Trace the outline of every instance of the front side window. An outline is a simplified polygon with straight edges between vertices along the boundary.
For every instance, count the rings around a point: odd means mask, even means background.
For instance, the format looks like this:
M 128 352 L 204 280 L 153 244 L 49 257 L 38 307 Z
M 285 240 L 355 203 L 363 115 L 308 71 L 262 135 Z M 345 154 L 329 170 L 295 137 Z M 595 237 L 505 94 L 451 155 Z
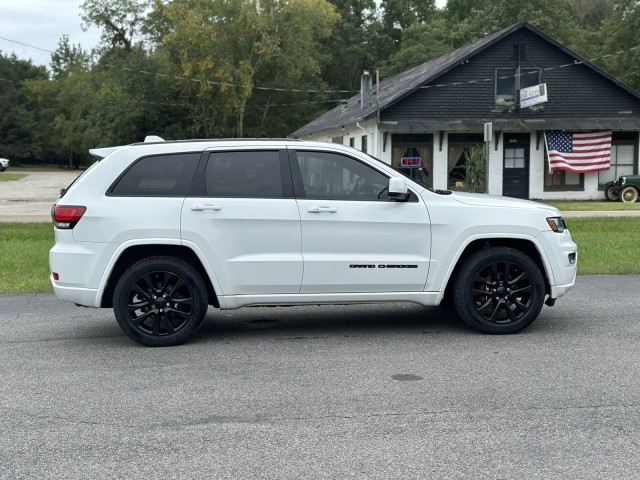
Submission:
M 278 151 L 232 151 L 211 153 L 205 171 L 206 195 L 212 197 L 259 198 L 283 198 L 283 185 Z
M 296 154 L 306 198 L 319 199 L 353 200 L 368 201 L 389 200 L 387 193 L 388 177 L 366 165 L 352 158 L 337 154 L 324 152 L 298 152 Z
M 109 194 L 113 196 L 162 196 L 173 197 L 186 196 L 190 187 L 201 153 L 189 153 L 187 154 L 175 154 L 144 157 L 135 162 L 121 177 L 111 189 Z
M 495 93 L 495 101 L 496 105 L 514 106 L 518 97 L 516 96 L 520 89 L 534 86 L 540 84 L 540 69 L 526 68 L 520 68 L 518 73 L 518 69 L 512 68 L 496 68 Z

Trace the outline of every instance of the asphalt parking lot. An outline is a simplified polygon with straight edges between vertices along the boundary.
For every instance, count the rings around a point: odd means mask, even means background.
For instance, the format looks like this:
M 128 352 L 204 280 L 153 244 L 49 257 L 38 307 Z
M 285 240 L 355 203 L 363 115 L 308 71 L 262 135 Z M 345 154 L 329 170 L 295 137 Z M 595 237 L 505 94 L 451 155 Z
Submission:
M 637 478 L 640 467 L 640 296 L 640 277 L 579 277 L 577 287 L 552 308 L 547 308 L 525 333 L 509 336 L 486 336 L 469 331 L 449 309 L 430 309 L 408 304 L 273 308 L 251 308 L 225 312 L 210 310 L 204 326 L 194 341 L 176 348 L 150 349 L 136 345 L 121 333 L 110 311 L 74 307 L 46 294 L 0 296 L 0 478 L 381 478 L 567 478 Z

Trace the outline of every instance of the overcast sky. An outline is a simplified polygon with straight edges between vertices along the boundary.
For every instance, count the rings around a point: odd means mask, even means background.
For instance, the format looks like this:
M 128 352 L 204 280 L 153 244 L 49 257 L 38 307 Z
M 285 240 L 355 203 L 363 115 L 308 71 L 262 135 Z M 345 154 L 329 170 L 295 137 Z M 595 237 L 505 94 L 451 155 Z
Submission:
M 80 43 L 84 50 L 90 50 L 98 43 L 99 33 L 95 28 L 83 33 L 81 26 L 80 11 L 81 0 L 0 0 L 0 36 L 15 41 L 52 51 L 57 48 L 59 39 L 66 33 L 72 44 Z M 20 45 L 0 38 L 0 49 L 4 55 L 15 52 L 18 57 L 24 59 L 31 59 L 35 64 L 48 65 L 50 60 L 50 53 Z
M 99 40 L 99 31 L 95 28 L 85 32 L 81 29 L 80 7 L 84 0 L 0 0 L 0 37 L 48 50 L 53 52 L 57 48 L 59 39 L 66 33 L 72 44 L 81 44 L 83 49 L 89 51 L 96 46 Z M 33 63 L 48 66 L 50 61 L 50 53 L 11 42 L 0 38 L 0 50 L 4 54 L 15 52 L 20 59 L 31 59 Z M 441 7 L 446 4 L 446 0 L 436 0 L 437 5 Z

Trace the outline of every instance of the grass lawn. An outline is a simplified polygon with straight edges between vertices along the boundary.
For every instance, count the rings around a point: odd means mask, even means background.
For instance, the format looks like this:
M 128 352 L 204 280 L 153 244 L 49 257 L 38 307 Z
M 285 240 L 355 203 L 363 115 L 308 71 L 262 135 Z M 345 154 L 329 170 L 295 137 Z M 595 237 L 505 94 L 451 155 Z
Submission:
M 578 266 L 578 275 L 640 274 L 640 249 L 637 244 L 640 237 L 640 217 L 585 217 L 583 218 L 571 218 L 566 220 L 573 239 L 577 244 L 579 249 Z
M 53 223 L 0 223 L 0 293 L 17 293 L 48 292 L 52 291 L 49 279 L 48 258 L 48 251 L 54 244 Z
M 22 172 L 53 172 L 70 171 L 67 167 L 62 168 L 55 165 L 34 165 L 24 164 L 22 165 L 11 165 L 10 169 L 19 173 Z
M 640 249 L 637 244 L 640 237 L 640 219 L 636 217 L 587 217 L 568 219 L 568 227 L 579 248 L 578 275 L 640 274 Z M 48 252 L 54 242 L 53 227 L 51 223 L 0 223 L 0 294 L 13 293 L 51 292 L 48 265 Z
M 25 177 L 27 175 L 25 174 L 4 173 L 0 174 L 0 182 L 7 181 L 13 181 L 18 180 Z
M 623 211 L 640 210 L 640 202 L 630 203 L 603 201 L 547 201 L 543 202 L 558 208 L 561 211 Z

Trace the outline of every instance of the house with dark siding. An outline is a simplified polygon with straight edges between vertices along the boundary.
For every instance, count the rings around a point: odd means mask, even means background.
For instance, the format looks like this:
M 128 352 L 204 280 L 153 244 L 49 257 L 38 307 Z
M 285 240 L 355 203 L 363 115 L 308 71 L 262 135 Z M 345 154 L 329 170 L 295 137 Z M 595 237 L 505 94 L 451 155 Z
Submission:
M 406 170 L 414 176 L 419 176 L 435 189 L 469 190 L 465 167 L 469 151 L 485 144 L 485 124 L 491 124 L 486 186 L 483 190 L 491 194 L 536 199 L 570 199 L 583 200 L 603 198 L 604 184 L 620 175 L 637 173 L 639 162 L 640 94 L 527 23 L 519 23 L 378 83 L 366 71 L 362 78 L 361 92 L 291 134 L 295 138 L 335 142 L 353 146 L 397 167 L 407 165 L 407 159 L 418 159 Z M 544 132 L 557 130 L 569 132 L 612 131 L 610 169 L 591 173 L 577 173 L 566 170 L 550 170 Z M 530 107 L 520 107 L 519 95 L 520 89 L 542 84 L 546 86 L 547 101 Z

